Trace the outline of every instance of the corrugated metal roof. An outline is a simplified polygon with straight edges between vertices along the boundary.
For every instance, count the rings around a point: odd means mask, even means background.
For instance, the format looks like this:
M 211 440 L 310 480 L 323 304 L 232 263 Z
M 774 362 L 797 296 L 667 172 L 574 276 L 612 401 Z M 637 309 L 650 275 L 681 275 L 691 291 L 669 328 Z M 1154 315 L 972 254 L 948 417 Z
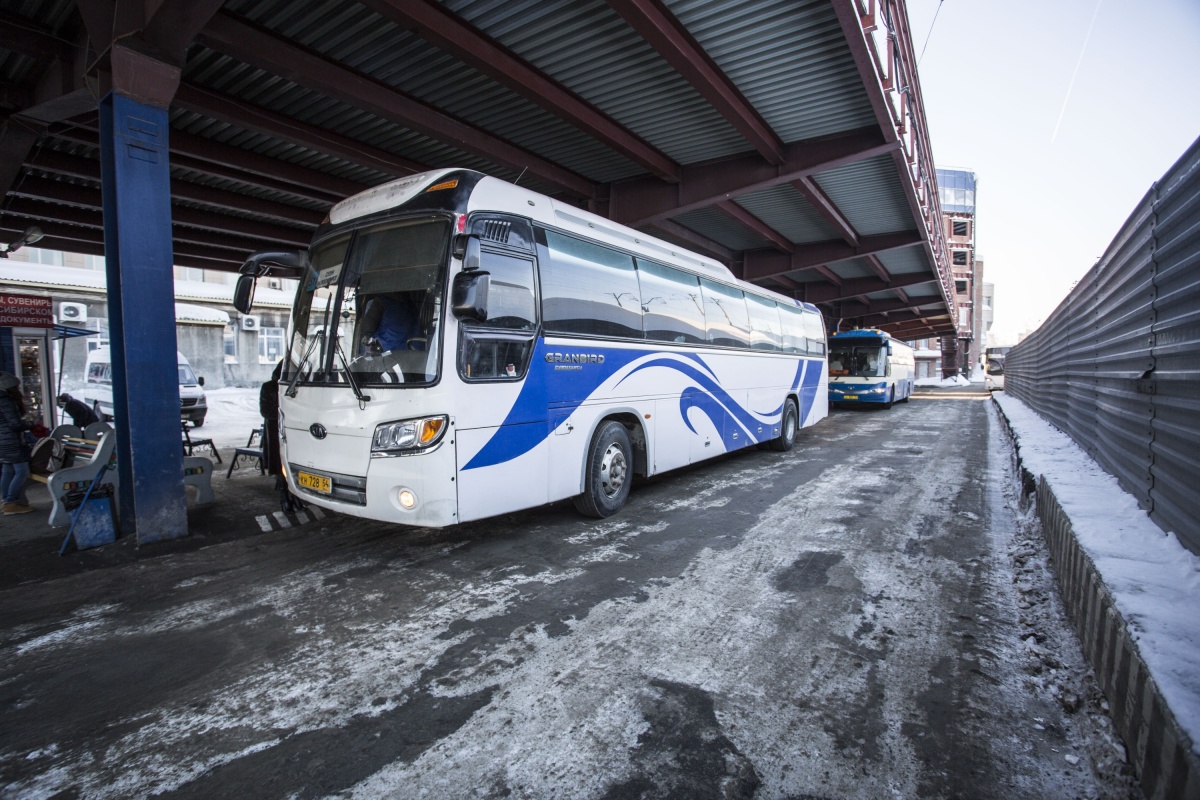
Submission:
M 668 0 L 667 5 L 785 143 L 872 125 L 876 119 L 831 4 L 825 0 L 767 0 L 732 12 L 726 0 Z
M 766 0 L 747 5 L 721 0 L 665 0 L 659 11 L 687 32 L 681 52 L 665 57 L 643 36 L 636 12 L 625 18 L 602 0 L 439 0 L 450 21 L 473 27 L 639 139 L 623 147 L 580 125 L 554 103 L 572 98 L 532 97 L 449 44 L 443 49 L 422 35 L 422 26 L 399 25 L 354 0 L 227 0 L 219 14 L 236 16 L 295 46 L 325 58 L 480 131 L 477 138 L 439 130 L 436 120 L 404 124 L 399 110 L 389 119 L 312 88 L 323 84 L 306 76 L 304 65 L 274 68 L 288 79 L 226 55 L 216 48 L 242 24 L 228 19 L 211 23 L 211 38 L 189 46 L 183 70 L 184 84 L 246 108 L 260 107 L 295 125 L 291 134 L 268 135 L 251 119 L 232 112 L 227 123 L 177 106 L 169 113 L 173 129 L 241 151 L 256 162 L 239 168 L 200 148 L 172 167 L 177 207 L 307 231 L 335 193 L 378 184 L 415 168 L 468 167 L 558 197 L 564 196 L 540 161 L 581 177 L 568 196 L 596 194 L 583 204 L 601 213 L 626 201 L 625 188 L 649 208 L 641 223 L 669 217 L 750 265 L 743 252 L 771 247 L 758 232 L 716 210 L 716 203 L 729 199 L 794 244 L 846 241 L 828 252 L 845 253 L 863 237 L 924 229 L 907 202 L 907 169 L 890 154 L 856 162 L 812 176 L 854 231 L 844 231 L 786 181 L 766 189 L 776 160 L 769 138 L 741 132 L 732 121 L 759 117 L 784 144 L 875 129 L 883 142 L 895 137 L 859 19 L 841 0 Z M 74 47 L 83 24 L 74 0 L 12 0 L 5 8 Z M 0 49 L 0 80 L 13 85 L 8 106 L 30 96 L 46 60 Z M 37 146 L 97 162 L 96 147 L 71 141 L 70 125 L 95 131 L 96 116 L 54 125 Z M 937 272 L 925 247 L 882 252 L 878 261 L 893 275 Z M 678 61 L 714 66 L 742 96 L 710 103 L 713 90 Z M 25 172 L 48 186 L 84 186 L 95 194 L 96 180 L 68 180 L 30 159 Z M 827 265 L 841 279 L 878 278 L 868 262 L 856 257 Z M 305 175 L 297 167 L 343 180 L 309 195 L 288 189 Z M 674 165 L 628 154 L 642 147 L 658 150 L 683 170 L 679 188 L 655 183 L 672 174 Z M 521 159 L 494 154 L 488 140 L 525 150 L 534 168 L 523 176 Z M 823 297 L 837 294 L 820 270 L 809 269 L 791 276 L 801 283 L 824 282 Z M 240 172 L 270 174 L 272 159 L 280 166 L 280 180 L 261 181 Z M 675 215 L 661 204 L 674 193 L 689 211 Z M 904 13 L 895 0 L 881 0 L 880 14 Z M 338 146 L 319 141 L 322 131 L 343 138 Z M 423 0 L 406 0 L 403 10 L 419 10 Z M 241 44 L 255 53 L 253 34 Z M 719 162 L 736 156 L 735 170 Z M 736 185 L 744 163 L 747 183 Z M 81 240 L 96 246 L 95 231 Z M 211 257 L 196 247 L 195 259 Z
M 769 242 L 723 213 L 715 209 L 709 208 L 687 213 L 674 218 L 674 220 L 705 237 L 716 241 L 727 248 L 736 251 L 761 248 L 770 246 Z
M 779 185 L 766 190 L 737 198 L 736 202 L 772 228 L 794 243 L 804 243 L 837 239 L 838 235 L 835 229 L 825 221 L 806 199 L 795 189 L 789 185 Z
M 601 0 L 566 0 L 552 4 L 503 0 L 458 0 L 445 5 L 548 74 L 678 162 L 687 164 L 746 151 L 746 141 L 674 69 Z
M 916 229 L 894 162 L 890 156 L 883 155 L 818 174 L 814 180 L 839 208 L 860 236 Z

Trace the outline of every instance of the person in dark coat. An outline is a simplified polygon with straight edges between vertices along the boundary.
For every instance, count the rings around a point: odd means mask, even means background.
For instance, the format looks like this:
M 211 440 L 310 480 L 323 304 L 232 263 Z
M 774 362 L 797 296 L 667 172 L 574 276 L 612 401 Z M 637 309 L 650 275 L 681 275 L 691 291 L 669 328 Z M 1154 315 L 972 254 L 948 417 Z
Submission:
M 26 410 L 19 388 L 20 382 L 12 373 L 0 372 L 0 496 L 3 502 L 1 508 L 4 515 L 20 514 L 32 511 L 32 507 L 21 502 L 24 486 L 30 475 L 29 453 L 25 432 L 33 427 L 24 417 Z
M 303 508 L 302 502 L 291 494 L 283 474 L 281 448 L 279 433 L 279 381 L 284 363 L 281 359 L 277 364 L 269 380 L 262 385 L 259 398 L 260 414 L 265 422 L 262 440 L 263 460 L 264 467 L 267 473 L 275 476 L 276 489 L 280 494 L 281 509 L 286 512 L 292 512 Z
M 69 394 L 63 393 L 58 396 L 57 401 L 58 406 L 72 419 L 73 424 L 81 429 L 85 429 L 90 424 L 100 421 L 94 410 L 81 401 L 74 398 Z

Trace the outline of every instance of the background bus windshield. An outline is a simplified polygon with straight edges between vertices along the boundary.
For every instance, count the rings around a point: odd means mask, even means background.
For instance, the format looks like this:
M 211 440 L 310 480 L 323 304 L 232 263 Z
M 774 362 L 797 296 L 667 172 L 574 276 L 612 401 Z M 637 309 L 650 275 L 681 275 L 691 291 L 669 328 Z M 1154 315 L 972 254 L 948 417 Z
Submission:
M 878 345 L 865 345 L 848 347 L 831 347 L 829 354 L 829 376 L 874 377 L 884 377 L 887 357 L 886 347 Z

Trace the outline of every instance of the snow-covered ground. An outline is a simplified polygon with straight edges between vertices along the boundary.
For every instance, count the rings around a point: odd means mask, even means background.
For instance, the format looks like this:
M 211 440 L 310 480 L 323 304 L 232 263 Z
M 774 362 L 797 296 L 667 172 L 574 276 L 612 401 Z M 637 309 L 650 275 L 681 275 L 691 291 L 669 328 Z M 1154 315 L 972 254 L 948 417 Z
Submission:
M 1173 533 L 1164 533 L 1110 475 L 1065 434 L 1042 419 L 1021 400 L 1004 392 L 993 395 L 1011 424 L 1023 464 L 1032 474 L 1044 476 L 1073 526 L 1078 541 L 1094 563 L 1128 627 L 1129 632 L 1181 728 L 1191 737 L 1194 752 L 1200 753 L 1200 646 L 1200 558 L 1183 547 Z
M 230 387 L 205 391 L 209 409 L 203 426 L 194 432 L 193 438 L 211 438 L 218 447 L 224 450 L 246 445 L 250 432 L 262 425 L 258 402 L 259 388 L 236 388 Z

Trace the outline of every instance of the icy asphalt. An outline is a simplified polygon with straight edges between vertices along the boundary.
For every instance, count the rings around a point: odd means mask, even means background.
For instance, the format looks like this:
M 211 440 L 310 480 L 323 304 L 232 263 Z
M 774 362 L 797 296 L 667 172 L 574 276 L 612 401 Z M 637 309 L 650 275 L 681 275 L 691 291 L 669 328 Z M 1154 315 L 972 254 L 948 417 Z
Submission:
M 628 508 L 608 521 L 581 520 L 566 503 L 442 531 L 411 531 L 339 517 L 165 557 L 14 587 L 1 591 L 0 797 L 423 797 L 634 798 L 1137 797 L 1104 709 L 1061 610 L 1036 520 L 1019 510 L 1009 444 L 986 393 L 968 390 L 929 391 L 889 411 L 840 411 L 802 435 L 791 454 L 750 450 L 636 486 Z

